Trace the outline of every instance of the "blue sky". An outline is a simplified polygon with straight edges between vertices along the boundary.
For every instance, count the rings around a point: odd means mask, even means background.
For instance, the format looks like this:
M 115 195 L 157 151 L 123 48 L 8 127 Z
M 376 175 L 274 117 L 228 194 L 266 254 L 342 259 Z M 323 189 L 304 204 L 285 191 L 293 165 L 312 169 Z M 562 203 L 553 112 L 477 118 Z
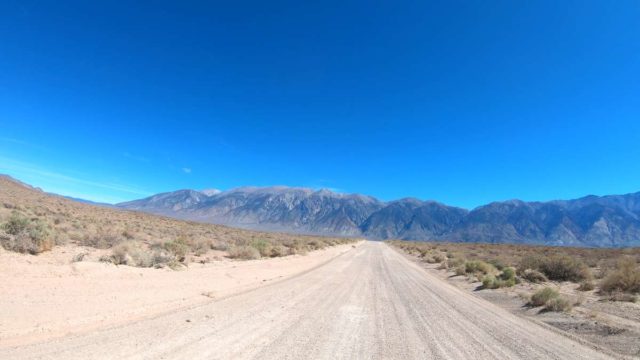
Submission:
M 432 199 L 469 208 L 492 201 L 510 199 L 541 200 L 640 191 L 640 4 L 636 1 L 581 1 L 326 1 L 313 4 L 299 1 L 212 2 L 36 1 L 2 2 L 0 11 L 0 171 L 53 192 L 100 201 L 117 202 L 182 188 L 230 188 L 247 185 L 281 185 L 329 188 L 372 195 L 387 200 L 405 197 Z

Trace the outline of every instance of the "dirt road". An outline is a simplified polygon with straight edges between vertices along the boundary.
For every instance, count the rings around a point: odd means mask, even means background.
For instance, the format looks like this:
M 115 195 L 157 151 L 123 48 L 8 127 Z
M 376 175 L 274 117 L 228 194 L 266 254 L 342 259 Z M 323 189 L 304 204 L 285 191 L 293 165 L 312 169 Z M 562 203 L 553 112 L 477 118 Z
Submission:
M 430 275 L 383 243 L 369 242 L 343 254 L 322 266 L 275 284 L 170 314 L 114 328 L 23 347 L 0 350 L 0 359 L 76 359 L 99 358 L 122 359 L 451 359 L 599 359 L 607 356 L 538 325 L 517 317 L 492 304 L 460 290 Z

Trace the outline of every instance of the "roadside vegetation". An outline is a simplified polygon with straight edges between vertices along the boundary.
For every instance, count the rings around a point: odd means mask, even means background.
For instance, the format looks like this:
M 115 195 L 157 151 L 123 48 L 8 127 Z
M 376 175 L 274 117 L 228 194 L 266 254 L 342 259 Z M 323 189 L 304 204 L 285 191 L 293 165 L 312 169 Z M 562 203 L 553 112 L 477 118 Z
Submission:
M 640 293 L 640 248 L 616 249 L 604 249 L 534 246 L 503 244 L 447 243 L 400 241 L 389 241 L 391 245 L 419 258 L 426 263 L 439 263 L 438 269 L 451 271 L 457 276 L 465 276 L 471 281 L 481 281 L 483 289 L 509 288 L 519 283 L 528 283 L 535 287 L 545 286 L 531 296 L 530 305 L 535 306 L 543 306 L 546 311 L 570 311 L 572 303 L 548 285 L 571 283 L 575 283 L 575 290 L 582 292 L 590 292 L 606 300 L 636 302 Z
M 241 260 L 247 260 L 301 254 L 335 245 L 350 243 L 355 239 L 307 236 L 251 231 L 215 225 L 183 221 L 170 218 L 79 203 L 62 197 L 51 195 L 0 175 L 0 246 L 9 251 L 35 255 L 48 251 L 57 246 L 66 244 L 101 250 L 100 260 L 114 264 L 142 267 L 161 267 L 180 268 L 193 261 L 207 262 L 216 257 L 225 257 Z M 83 261 L 86 257 L 86 252 L 74 254 L 70 261 L 74 262 Z

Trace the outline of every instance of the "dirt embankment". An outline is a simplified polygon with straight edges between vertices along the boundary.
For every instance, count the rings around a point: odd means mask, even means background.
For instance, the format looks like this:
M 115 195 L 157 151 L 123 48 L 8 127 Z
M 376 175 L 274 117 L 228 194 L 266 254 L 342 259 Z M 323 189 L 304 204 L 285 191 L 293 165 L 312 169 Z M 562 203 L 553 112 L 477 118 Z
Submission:
M 139 268 L 115 265 L 94 261 L 70 262 L 75 254 L 100 251 L 95 249 L 72 246 L 55 247 L 52 251 L 37 256 L 18 254 L 0 249 L 0 347 L 23 344 L 130 322 L 139 319 L 200 304 L 280 280 L 313 268 L 351 249 L 353 245 L 340 245 L 302 255 L 249 261 L 220 260 L 205 264 L 193 263 L 186 269 L 176 271 L 168 269 Z

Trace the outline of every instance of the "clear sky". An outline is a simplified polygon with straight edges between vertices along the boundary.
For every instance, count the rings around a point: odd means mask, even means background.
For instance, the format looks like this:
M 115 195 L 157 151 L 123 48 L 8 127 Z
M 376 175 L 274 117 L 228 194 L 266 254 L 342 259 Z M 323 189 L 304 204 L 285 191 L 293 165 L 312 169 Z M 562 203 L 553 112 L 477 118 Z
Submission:
M 411 196 L 471 208 L 491 201 L 508 199 L 543 200 L 640 191 L 640 1 L 627 1 L 342 1 L 149 1 L 5 1 L 0 4 L 0 171 L 50 191 L 99 201 L 116 202 L 181 188 L 230 188 L 249 185 L 284 185 L 334 189 L 367 194 L 387 200 Z

